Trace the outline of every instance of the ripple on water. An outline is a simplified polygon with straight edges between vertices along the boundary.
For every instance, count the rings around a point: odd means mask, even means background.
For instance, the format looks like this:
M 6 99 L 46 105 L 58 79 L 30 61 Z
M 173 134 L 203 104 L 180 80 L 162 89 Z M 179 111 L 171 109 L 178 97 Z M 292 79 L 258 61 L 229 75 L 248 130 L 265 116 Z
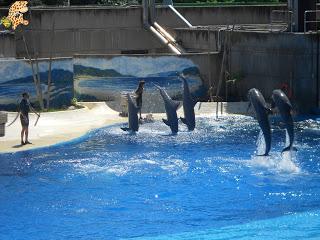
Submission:
M 226 229 L 230 230 L 235 239 L 245 231 L 244 238 L 251 236 L 257 226 L 261 226 L 262 235 L 274 230 L 268 221 L 279 219 L 279 223 L 294 226 L 295 214 L 311 213 L 319 209 L 320 151 L 318 147 L 320 136 L 317 132 L 320 126 L 319 121 L 307 120 L 296 124 L 296 146 L 299 151 L 280 154 L 286 142 L 284 130 L 278 127 L 273 127 L 272 148 L 268 157 L 256 157 L 257 149 L 256 143 L 259 133 L 258 123 L 252 118 L 237 116 L 233 117 L 222 117 L 217 120 L 210 118 L 197 118 L 197 129 L 191 133 L 183 126 L 177 135 L 170 135 L 170 129 L 159 121 L 142 125 L 138 134 L 130 134 L 121 130 L 118 124 L 92 132 L 80 141 L 44 149 L 10 154 L 0 155 L 0 188 L 1 194 L 0 239 L 43 239 L 44 234 L 46 239 L 65 239 L 70 237 L 86 239 L 94 237 L 98 239 L 122 239 L 140 236 L 146 237 L 169 236 L 171 240 L 183 236 L 207 239 L 213 239 Z M 304 221 L 311 220 L 310 227 L 304 225 L 303 231 L 298 229 L 299 237 L 315 231 L 314 227 L 319 225 L 311 215 L 306 214 L 302 217 Z M 37 224 L 37 233 L 31 230 Z

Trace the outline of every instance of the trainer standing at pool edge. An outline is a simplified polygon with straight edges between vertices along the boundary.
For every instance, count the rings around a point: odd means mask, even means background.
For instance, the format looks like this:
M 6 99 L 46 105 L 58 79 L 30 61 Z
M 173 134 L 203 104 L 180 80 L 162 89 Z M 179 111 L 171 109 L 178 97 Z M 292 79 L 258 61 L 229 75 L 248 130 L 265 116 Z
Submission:
M 140 120 L 142 120 L 141 110 L 142 106 L 142 93 L 143 95 L 145 81 L 143 80 L 142 79 L 139 83 L 138 87 L 135 92 L 136 96 L 136 101 L 137 107 L 140 107 L 139 114 L 140 112 Z
M 30 144 L 32 144 L 28 141 L 29 125 L 29 112 L 31 111 L 38 115 L 39 118 L 39 115 L 32 107 L 29 100 L 29 94 L 25 92 L 25 93 L 22 94 L 22 99 L 20 102 L 19 107 L 20 119 L 22 128 L 21 133 L 21 145 Z M 25 135 L 25 141 L 23 141 L 24 137 Z

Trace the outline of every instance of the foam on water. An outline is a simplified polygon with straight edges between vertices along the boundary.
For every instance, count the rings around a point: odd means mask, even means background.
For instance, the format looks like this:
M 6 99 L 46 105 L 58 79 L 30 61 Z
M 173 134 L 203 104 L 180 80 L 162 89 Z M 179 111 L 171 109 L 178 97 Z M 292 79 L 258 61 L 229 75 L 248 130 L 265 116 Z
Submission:
M 260 131 L 258 136 L 257 143 L 257 148 L 254 155 L 252 157 L 251 162 L 252 166 L 263 167 L 275 172 L 277 172 L 281 174 L 286 173 L 298 174 L 301 173 L 301 169 L 296 163 L 296 159 L 297 155 L 296 151 L 290 150 L 292 151 L 287 151 L 282 153 L 276 152 L 270 152 L 270 156 L 256 156 L 261 155 L 265 153 L 266 146 L 264 136 L 262 131 Z M 288 133 L 285 130 L 285 146 L 288 146 L 290 142 Z
M 296 157 L 294 152 L 284 152 L 283 154 L 279 153 L 273 153 L 272 155 L 268 156 L 258 156 L 254 155 L 251 160 L 250 165 L 257 167 L 262 167 L 267 169 L 273 172 L 281 174 L 299 174 L 301 173 L 301 169 L 297 165 L 294 160 Z

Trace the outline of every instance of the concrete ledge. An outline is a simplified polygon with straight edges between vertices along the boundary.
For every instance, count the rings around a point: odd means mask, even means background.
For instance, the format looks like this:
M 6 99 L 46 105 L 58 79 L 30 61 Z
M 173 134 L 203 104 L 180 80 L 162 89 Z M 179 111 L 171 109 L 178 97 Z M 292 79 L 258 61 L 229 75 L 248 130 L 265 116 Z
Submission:
M 228 115 L 237 114 L 248 115 L 247 110 L 248 106 L 248 102 L 220 102 L 218 105 L 218 114 L 221 115 Z M 216 114 L 217 107 L 217 103 L 215 102 L 201 102 L 196 104 L 195 109 L 195 114 L 197 115 L 201 115 Z M 181 116 L 183 115 L 183 108 L 178 109 L 178 115 Z

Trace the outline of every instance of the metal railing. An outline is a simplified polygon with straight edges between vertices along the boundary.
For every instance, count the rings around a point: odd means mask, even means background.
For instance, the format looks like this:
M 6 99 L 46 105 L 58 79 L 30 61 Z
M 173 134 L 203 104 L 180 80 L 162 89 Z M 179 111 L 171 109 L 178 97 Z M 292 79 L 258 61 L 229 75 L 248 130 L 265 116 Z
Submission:
M 270 22 L 270 27 L 271 33 L 274 29 L 274 25 L 277 24 L 287 24 L 287 28 L 289 31 L 289 28 L 291 33 L 293 30 L 293 11 L 283 10 L 273 10 L 271 11 Z M 285 19 L 280 19 L 279 21 L 279 16 L 277 19 L 276 16 L 278 16 L 280 15 L 285 17 Z
M 316 24 L 316 27 L 314 31 L 317 31 L 317 26 L 319 22 L 320 24 L 320 20 L 317 19 L 317 14 L 320 13 L 320 10 L 308 10 L 304 12 L 304 32 L 305 34 L 307 32 L 307 28 L 308 24 L 312 24 L 310 23 Z M 311 14 L 315 14 L 315 20 L 308 20 L 308 16 L 310 17 Z
M 168 5 L 169 8 L 183 21 L 189 28 L 193 28 L 193 25 L 184 17 L 177 11 L 173 5 Z

